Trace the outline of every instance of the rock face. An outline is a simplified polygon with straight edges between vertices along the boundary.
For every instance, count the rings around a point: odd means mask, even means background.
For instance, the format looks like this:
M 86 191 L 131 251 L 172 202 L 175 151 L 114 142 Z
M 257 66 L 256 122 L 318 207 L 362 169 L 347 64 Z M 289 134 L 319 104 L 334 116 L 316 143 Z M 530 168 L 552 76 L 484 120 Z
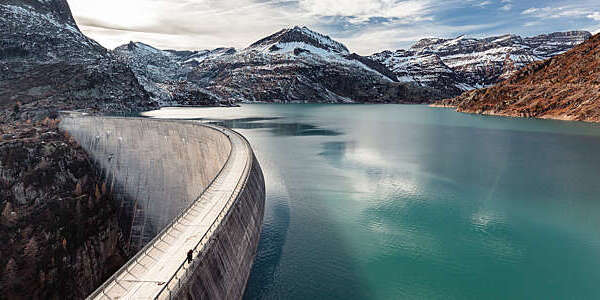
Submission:
M 151 107 L 156 104 L 150 102 L 148 96 L 131 71 L 126 65 L 116 60 L 112 54 L 97 43 L 82 34 L 73 19 L 66 0 L 4 0 L 0 4 L 0 105 L 8 108 L 18 104 L 24 119 L 46 114 L 50 111 L 64 109 L 93 108 L 103 111 L 129 111 Z
M 591 36 L 590 32 L 575 31 L 571 32 L 561 32 L 524 38 L 514 35 L 506 35 L 479 39 L 460 37 L 453 39 L 422 39 L 408 50 L 386 51 L 369 56 L 374 60 L 384 64 L 397 75 L 400 81 L 414 82 L 422 86 L 434 88 L 446 97 L 454 97 L 460 95 L 464 91 L 491 86 L 513 75 L 516 71 L 533 62 L 547 59 L 562 53 L 587 40 Z
M 545 118 L 600 122 L 600 34 L 597 34 L 583 44 L 563 54 L 544 61 L 534 63 L 517 72 L 508 79 L 491 88 L 484 89 L 467 92 L 457 98 L 445 100 L 438 104 L 445 106 L 456 106 L 458 111 L 509 116 Z
M 128 256 L 112 199 L 111 189 L 84 151 L 69 137 L 59 132 L 56 126 L 57 121 L 47 119 L 39 123 L 14 123 L 0 127 L 3 139 L 0 143 L 0 234 L 0 291 L 4 299 L 83 299 L 123 264 Z
M 395 75 L 383 65 L 369 58 L 350 53 L 344 45 L 305 27 L 295 27 L 282 30 L 258 41 L 240 51 L 230 48 L 220 48 L 212 50 L 188 51 L 159 50 L 137 43 L 132 43 L 117 48 L 114 52 L 123 57 L 127 57 L 130 65 L 142 83 L 157 95 L 165 95 L 169 93 L 164 91 L 174 88 L 169 82 L 177 82 L 181 87 L 180 92 L 186 91 L 187 86 L 211 99 L 215 97 L 222 103 L 245 101 L 276 102 L 322 102 L 343 103 L 347 102 L 394 103 L 425 103 L 438 96 L 435 92 L 412 83 L 398 82 Z M 161 98 L 169 99 L 168 95 Z

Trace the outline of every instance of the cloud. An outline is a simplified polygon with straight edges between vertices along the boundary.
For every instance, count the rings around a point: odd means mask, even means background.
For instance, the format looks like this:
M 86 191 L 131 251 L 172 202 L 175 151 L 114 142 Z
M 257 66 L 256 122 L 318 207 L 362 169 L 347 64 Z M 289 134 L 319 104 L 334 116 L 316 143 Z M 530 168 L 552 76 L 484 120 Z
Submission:
M 580 17 L 585 15 L 589 13 L 589 10 L 584 8 L 573 6 L 567 6 L 553 7 L 547 6 L 549 7 L 535 8 L 530 8 L 522 11 L 521 15 L 527 15 L 532 16 L 538 18 L 550 19 L 554 19 L 566 17 Z
M 413 20 L 419 20 L 425 18 L 430 11 L 431 1 L 425 0 L 392 1 L 386 0 L 346 0 L 342 3 L 338 0 L 300 0 L 298 3 L 300 8 L 310 15 L 315 16 L 332 16 L 347 17 L 351 18 L 352 22 L 359 23 L 366 22 L 373 18 L 392 18 L 394 19 L 405 18 Z
M 481 2 L 477 4 L 477 6 L 484 7 L 492 4 L 492 1 L 487 0 L 482 2 Z
M 588 15 L 587 14 L 587 18 L 597 21 L 600 21 L 600 12 L 594 12 Z
M 259 39 L 287 27 L 303 24 L 345 43 L 351 51 L 362 54 L 408 46 L 424 37 L 453 37 L 463 33 L 482 36 L 507 33 L 536 34 L 556 31 L 591 28 L 597 29 L 599 14 L 596 0 L 556 0 L 552 2 L 556 7 L 536 7 L 531 0 L 516 1 L 508 0 L 102 0 L 67 0 L 82 31 L 106 47 L 111 48 L 127 43 L 131 40 L 144 42 L 162 49 L 207 49 L 219 47 L 229 47 L 244 48 Z

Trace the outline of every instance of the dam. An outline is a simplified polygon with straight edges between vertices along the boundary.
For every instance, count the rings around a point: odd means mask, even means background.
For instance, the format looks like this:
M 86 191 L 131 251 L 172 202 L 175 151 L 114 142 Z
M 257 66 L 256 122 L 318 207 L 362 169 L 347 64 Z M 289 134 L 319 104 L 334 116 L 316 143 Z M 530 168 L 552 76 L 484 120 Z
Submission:
M 257 249 L 264 211 L 265 185 L 261 168 L 247 140 L 236 131 L 192 121 L 173 121 L 132 118 L 85 116 L 76 114 L 64 114 L 60 124 L 61 128 L 83 146 L 100 167 L 107 182 L 100 188 L 112 192 L 116 203 L 120 220 L 130 252 L 136 254 L 92 294 L 87 299 L 238 299 L 242 297 Z M 186 258 L 191 251 L 191 262 Z

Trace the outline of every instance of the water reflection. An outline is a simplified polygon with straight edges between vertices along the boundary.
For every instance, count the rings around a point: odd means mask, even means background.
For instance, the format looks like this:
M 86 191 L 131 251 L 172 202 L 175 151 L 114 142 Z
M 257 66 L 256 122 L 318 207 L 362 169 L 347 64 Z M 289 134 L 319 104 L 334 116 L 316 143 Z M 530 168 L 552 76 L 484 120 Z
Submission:
M 343 134 L 333 130 L 324 129 L 315 125 L 300 123 L 265 122 L 266 121 L 278 120 L 282 118 L 242 118 L 238 119 L 235 119 L 210 122 L 214 124 L 234 129 L 267 129 L 276 136 L 335 136 Z

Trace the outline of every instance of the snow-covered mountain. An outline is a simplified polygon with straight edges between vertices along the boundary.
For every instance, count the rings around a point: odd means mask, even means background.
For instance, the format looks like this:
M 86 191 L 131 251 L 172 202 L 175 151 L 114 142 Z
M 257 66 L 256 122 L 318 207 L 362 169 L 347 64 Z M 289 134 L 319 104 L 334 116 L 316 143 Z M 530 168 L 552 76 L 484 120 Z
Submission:
M 186 63 L 193 59 L 188 57 L 200 58 L 200 53 L 205 52 L 179 51 L 168 51 L 160 50 L 146 44 L 130 42 L 130 43 L 116 48 L 113 52 L 118 59 L 126 64 L 132 69 L 141 85 L 146 89 L 152 99 L 162 105 L 216 105 L 220 103 L 221 99 L 210 92 L 195 84 L 187 80 L 187 76 L 192 70 L 193 63 Z
M 81 33 L 72 16 L 66 0 L 8 0 L 0 2 L 0 105 L 20 106 L 21 115 L 26 114 L 25 118 L 34 117 L 49 111 L 80 108 L 95 108 L 105 111 L 124 111 L 150 107 L 149 98 L 129 68 L 115 59 L 113 55 L 97 43 Z
M 562 32 L 523 38 L 516 35 L 505 35 L 480 39 L 468 38 L 463 36 L 453 39 L 441 39 L 433 38 L 421 40 L 407 50 L 386 51 L 375 54 L 369 57 L 385 65 L 398 76 L 399 80 L 405 82 L 413 82 L 423 86 L 437 89 L 446 97 L 456 96 L 467 90 L 491 86 L 508 77 L 523 67 L 535 61 L 544 60 L 565 52 L 589 39 L 592 34 L 582 31 Z
M 342 44 L 326 36 L 313 31 L 305 27 L 287 28 L 260 40 L 239 51 L 231 49 L 211 52 L 200 59 L 193 59 L 193 69 L 187 79 L 201 85 L 222 98 L 237 101 L 288 102 L 335 102 L 418 103 L 425 102 L 433 96 L 429 89 L 420 87 L 412 83 L 401 83 L 397 81 L 396 76 L 383 65 L 368 58 L 353 54 Z M 183 61 L 189 65 L 190 58 Z
M 114 53 L 132 68 L 139 80 L 155 99 L 162 103 L 169 103 L 179 93 L 192 89 L 196 91 L 195 95 L 209 95 L 210 99 L 224 103 L 246 101 L 279 102 L 399 102 L 419 103 L 424 102 L 436 96 L 429 89 L 420 87 L 413 83 L 399 83 L 394 74 L 383 65 L 368 58 L 350 53 L 344 45 L 328 37 L 304 27 L 293 27 L 284 29 L 254 43 L 245 49 L 219 48 L 212 50 L 190 51 L 160 50 L 141 43 L 132 43 L 115 48 Z M 179 88 L 174 92 L 173 87 L 174 83 Z

